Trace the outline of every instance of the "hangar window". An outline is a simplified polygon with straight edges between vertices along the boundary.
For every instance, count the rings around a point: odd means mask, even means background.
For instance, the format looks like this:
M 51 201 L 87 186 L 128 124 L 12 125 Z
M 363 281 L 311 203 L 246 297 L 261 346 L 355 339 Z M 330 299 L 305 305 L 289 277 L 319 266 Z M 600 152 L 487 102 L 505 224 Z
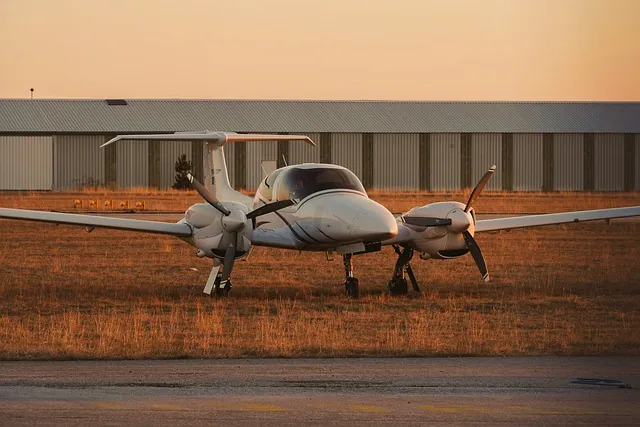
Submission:
M 121 106 L 128 105 L 127 101 L 123 99 L 106 99 L 105 102 L 110 106 Z

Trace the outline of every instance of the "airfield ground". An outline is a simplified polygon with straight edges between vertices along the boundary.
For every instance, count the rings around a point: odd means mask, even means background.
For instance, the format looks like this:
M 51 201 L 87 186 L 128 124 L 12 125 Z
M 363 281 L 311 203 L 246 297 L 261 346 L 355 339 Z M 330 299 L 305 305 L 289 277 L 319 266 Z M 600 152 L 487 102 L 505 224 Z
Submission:
M 471 257 L 450 261 L 422 261 L 416 258 L 412 264 L 424 292 L 403 297 L 388 297 L 385 289 L 396 258 L 390 248 L 354 258 L 355 272 L 360 281 L 362 298 L 353 302 L 343 296 L 343 271 L 340 258 L 328 263 L 323 253 L 302 253 L 257 247 L 248 262 L 239 262 L 234 270 L 232 296 L 222 300 L 206 297 L 202 292 L 211 264 L 194 256 L 194 249 L 175 238 L 107 230 L 88 233 L 78 227 L 0 220 L 0 359 L 91 359 L 205 357 L 277 357 L 471 355 L 639 355 L 640 347 L 640 222 L 574 224 L 476 235 L 485 256 L 493 280 L 483 284 Z M 485 193 L 474 207 L 481 213 L 535 213 L 640 205 L 639 193 L 584 194 L 580 193 Z M 82 193 L 0 193 L 0 206 L 73 211 L 74 199 L 145 200 L 148 210 L 179 211 L 200 200 L 194 193 L 136 191 L 124 193 L 93 191 Z M 452 194 L 400 193 L 373 193 L 373 197 L 395 212 L 442 199 L 465 200 L 469 192 Z

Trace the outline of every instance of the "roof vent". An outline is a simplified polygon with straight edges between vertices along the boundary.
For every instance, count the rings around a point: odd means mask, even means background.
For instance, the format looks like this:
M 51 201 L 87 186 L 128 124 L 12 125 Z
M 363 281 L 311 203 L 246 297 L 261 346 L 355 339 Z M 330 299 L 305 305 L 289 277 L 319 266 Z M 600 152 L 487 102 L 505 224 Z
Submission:
M 105 102 L 110 106 L 115 106 L 128 105 L 126 100 L 122 99 L 106 99 Z

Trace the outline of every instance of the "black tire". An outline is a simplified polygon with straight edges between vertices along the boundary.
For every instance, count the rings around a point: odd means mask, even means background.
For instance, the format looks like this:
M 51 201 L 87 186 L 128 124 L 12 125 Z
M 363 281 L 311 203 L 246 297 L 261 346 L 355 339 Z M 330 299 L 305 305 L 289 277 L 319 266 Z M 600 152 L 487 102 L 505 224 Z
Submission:
M 353 299 L 358 299 L 359 297 L 359 288 L 358 279 L 356 278 L 348 278 L 345 282 L 346 293 L 348 298 Z
M 408 293 L 408 284 L 406 279 L 402 278 L 401 279 L 393 280 L 389 281 L 388 286 L 389 291 L 391 295 L 404 295 Z
M 223 298 L 228 296 L 230 291 L 232 287 L 231 282 L 232 281 L 228 280 L 226 285 L 224 288 L 220 288 L 220 282 L 219 278 L 217 278 L 215 284 L 213 296 L 214 295 L 217 297 Z

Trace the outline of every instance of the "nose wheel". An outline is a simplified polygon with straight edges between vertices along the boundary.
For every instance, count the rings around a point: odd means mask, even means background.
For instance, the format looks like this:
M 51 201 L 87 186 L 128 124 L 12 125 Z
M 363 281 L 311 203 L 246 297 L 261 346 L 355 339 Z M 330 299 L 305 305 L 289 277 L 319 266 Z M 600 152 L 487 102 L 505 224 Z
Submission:
M 359 288 L 358 279 L 353 276 L 352 254 L 344 254 L 343 257 L 343 262 L 345 269 L 345 274 L 346 278 L 345 281 L 345 285 L 346 293 L 348 298 L 355 299 L 359 298 Z
M 413 256 L 413 250 L 409 248 L 402 248 L 397 245 L 393 245 L 394 250 L 398 254 L 398 258 L 394 268 L 393 276 L 388 283 L 388 288 L 391 295 L 404 295 L 408 293 L 408 284 L 405 276 L 405 272 L 409 277 L 414 291 L 420 292 L 420 289 L 412 269 L 409 263 Z

